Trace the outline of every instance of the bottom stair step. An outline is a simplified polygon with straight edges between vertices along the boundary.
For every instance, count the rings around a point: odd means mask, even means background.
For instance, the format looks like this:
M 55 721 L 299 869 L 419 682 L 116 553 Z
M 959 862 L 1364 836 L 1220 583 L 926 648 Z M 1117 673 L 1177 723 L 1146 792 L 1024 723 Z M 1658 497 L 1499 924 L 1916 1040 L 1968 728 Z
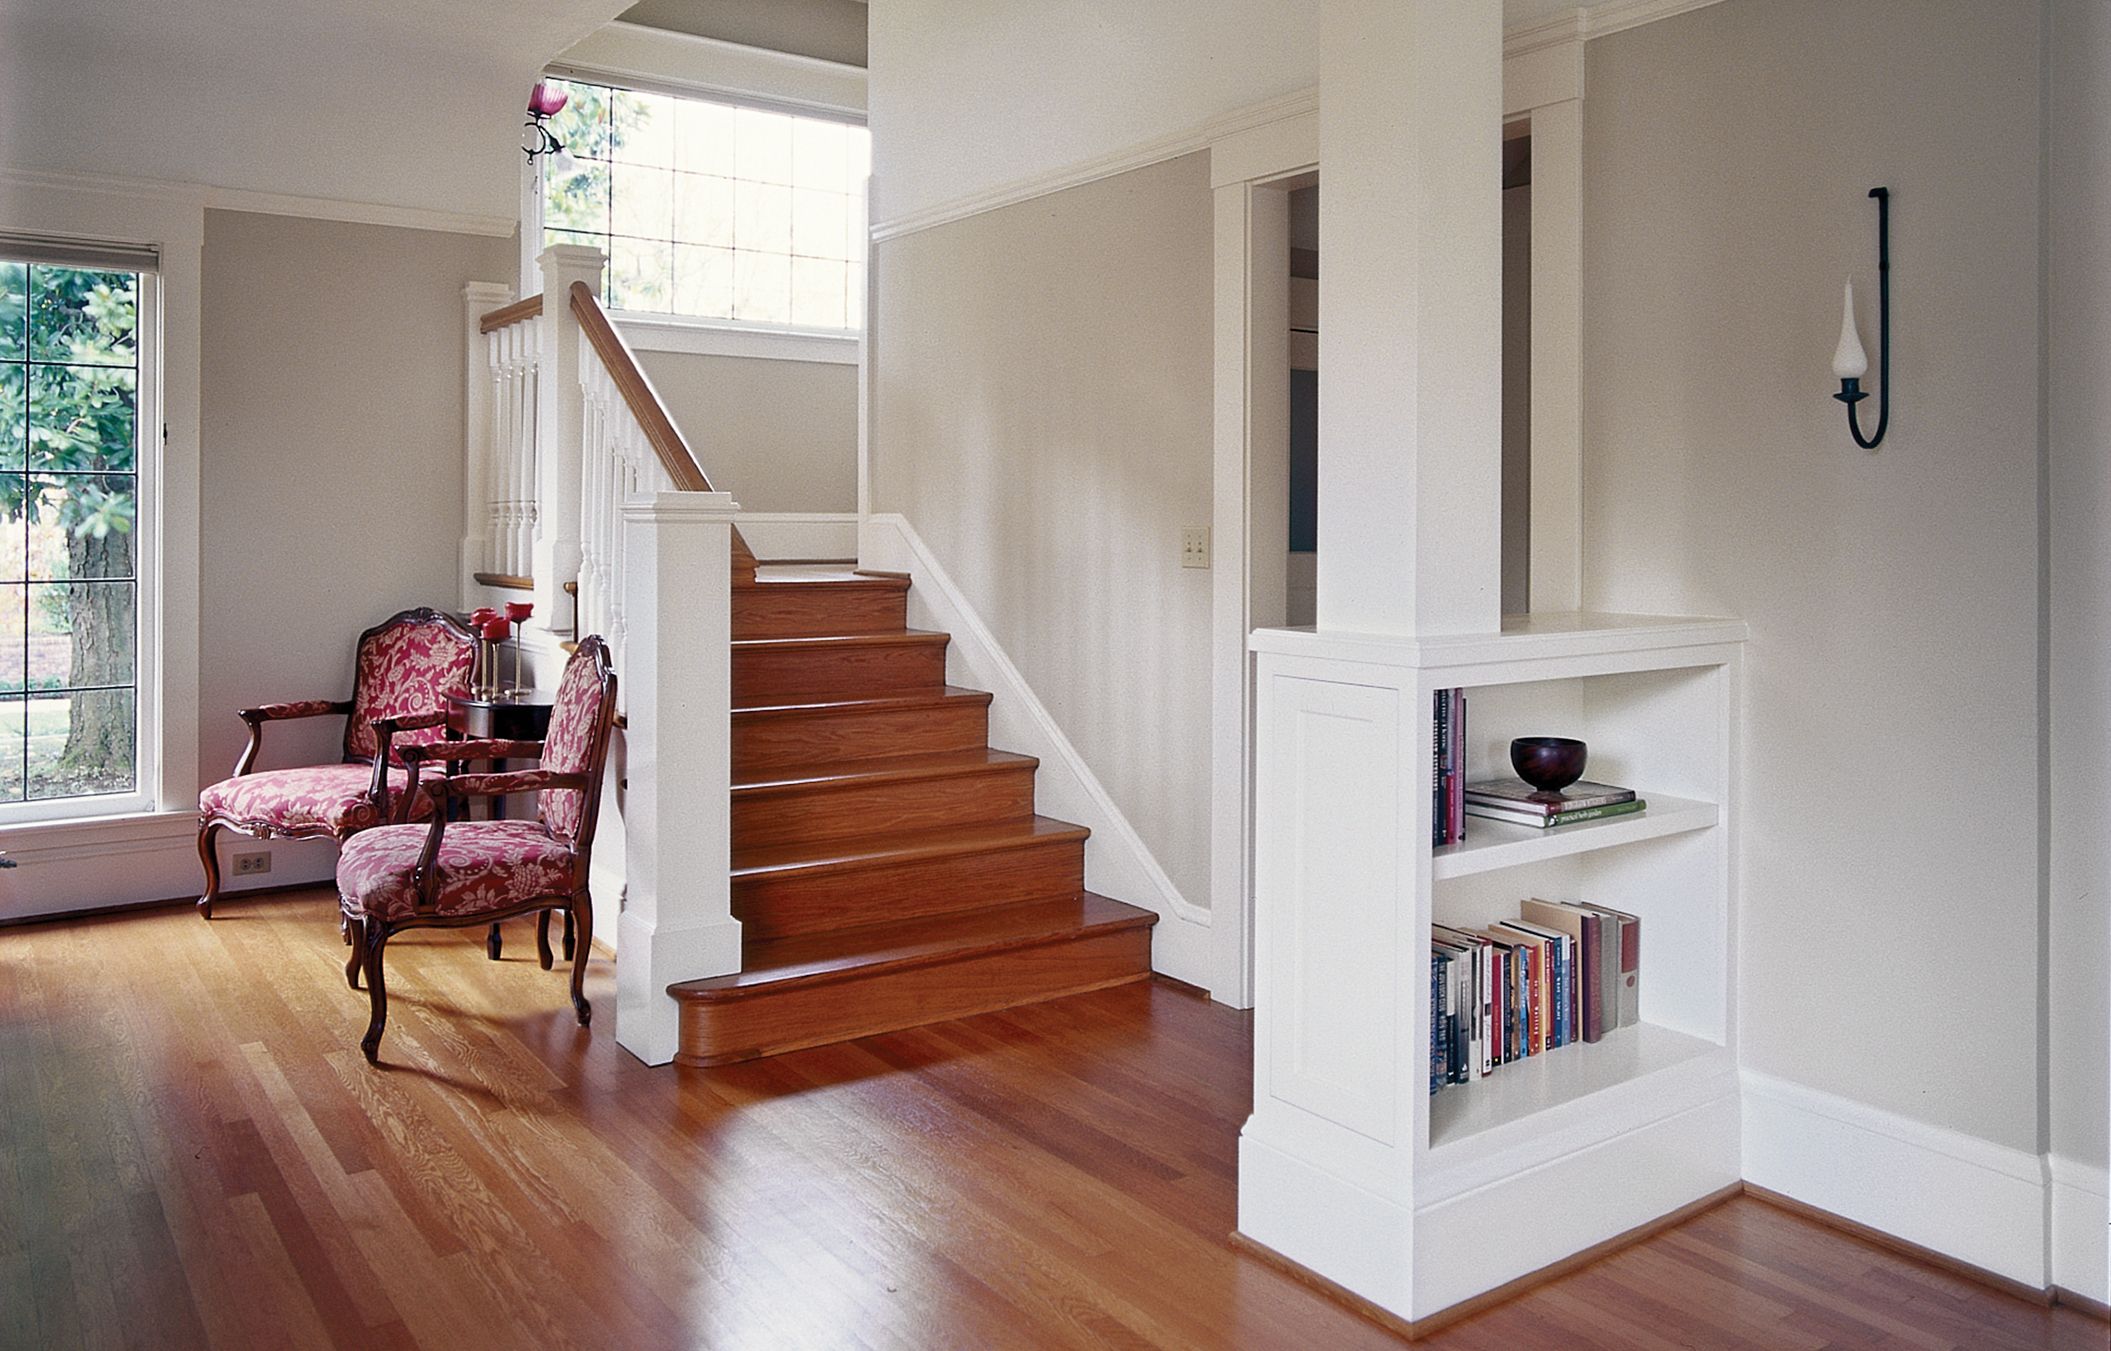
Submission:
M 1157 915 L 1092 893 L 904 922 L 749 943 L 741 973 L 669 986 L 681 1006 L 678 1062 L 693 1065 L 724 1064 L 992 1011 L 1143 979 L 1150 975 L 1150 931 Z

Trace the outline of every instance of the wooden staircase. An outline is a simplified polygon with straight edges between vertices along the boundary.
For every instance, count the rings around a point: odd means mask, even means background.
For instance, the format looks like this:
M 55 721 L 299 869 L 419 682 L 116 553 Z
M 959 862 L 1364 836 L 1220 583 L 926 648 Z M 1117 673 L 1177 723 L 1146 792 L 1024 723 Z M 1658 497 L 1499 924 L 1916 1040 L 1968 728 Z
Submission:
M 724 1064 L 1140 980 L 1149 975 L 1151 913 L 1083 890 L 1085 828 L 1034 814 L 1035 759 L 988 747 L 989 694 L 945 684 L 946 635 L 907 628 L 908 577 L 806 568 L 765 568 L 735 583 L 732 620 L 732 909 L 743 924 L 743 969 L 737 974 L 670 986 L 682 1007 L 679 1061 L 695 1065 Z

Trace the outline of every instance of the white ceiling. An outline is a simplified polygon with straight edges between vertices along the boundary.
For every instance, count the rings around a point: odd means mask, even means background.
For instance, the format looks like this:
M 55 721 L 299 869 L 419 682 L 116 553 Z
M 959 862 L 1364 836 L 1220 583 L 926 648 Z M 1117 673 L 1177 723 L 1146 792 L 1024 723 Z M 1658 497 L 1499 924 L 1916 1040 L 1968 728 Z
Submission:
M 506 217 L 517 215 L 516 147 L 528 89 L 544 61 L 614 17 L 623 0 L 0 0 L 0 161 L 18 167 L 83 171 Z

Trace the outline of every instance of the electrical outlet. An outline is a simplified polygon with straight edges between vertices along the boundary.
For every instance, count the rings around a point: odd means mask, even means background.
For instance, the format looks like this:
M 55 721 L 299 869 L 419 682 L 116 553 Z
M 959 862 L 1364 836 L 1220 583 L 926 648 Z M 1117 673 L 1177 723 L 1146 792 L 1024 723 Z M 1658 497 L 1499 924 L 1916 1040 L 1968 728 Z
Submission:
M 232 856 L 233 870 L 235 876 L 253 876 L 271 873 L 273 859 L 269 850 L 237 853 Z
M 1182 533 L 1181 564 L 1184 568 L 1206 569 L 1210 567 L 1210 530 L 1206 527 L 1184 529 Z

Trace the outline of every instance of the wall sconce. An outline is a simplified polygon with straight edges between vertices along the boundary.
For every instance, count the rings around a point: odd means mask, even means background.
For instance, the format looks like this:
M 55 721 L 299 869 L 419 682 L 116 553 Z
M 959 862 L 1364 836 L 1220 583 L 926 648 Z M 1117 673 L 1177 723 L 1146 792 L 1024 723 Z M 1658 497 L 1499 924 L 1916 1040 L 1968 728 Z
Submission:
M 1874 433 L 1865 438 L 1859 426 L 1856 404 L 1870 395 L 1860 389 L 1860 379 L 1868 370 L 1869 362 L 1857 330 L 1851 277 L 1846 283 L 1840 339 L 1833 358 L 1833 373 L 1841 382 L 1841 391 L 1833 396 L 1847 406 L 1848 426 L 1856 444 L 1865 449 L 1874 449 L 1882 439 L 1888 427 L 1890 334 L 1888 236 L 1888 187 L 1871 188 L 1869 195 L 1878 202 L 1880 346 L 1879 357 L 1879 416 Z
M 552 89 L 544 82 L 537 82 L 531 92 L 527 105 L 528 119 L 524 124 L 523 149 L 531 164 L 539 157 L 564 155 L 566 147 L 548 127 L 547 120 L 565 107 L 568 102 L 568 94 Z

